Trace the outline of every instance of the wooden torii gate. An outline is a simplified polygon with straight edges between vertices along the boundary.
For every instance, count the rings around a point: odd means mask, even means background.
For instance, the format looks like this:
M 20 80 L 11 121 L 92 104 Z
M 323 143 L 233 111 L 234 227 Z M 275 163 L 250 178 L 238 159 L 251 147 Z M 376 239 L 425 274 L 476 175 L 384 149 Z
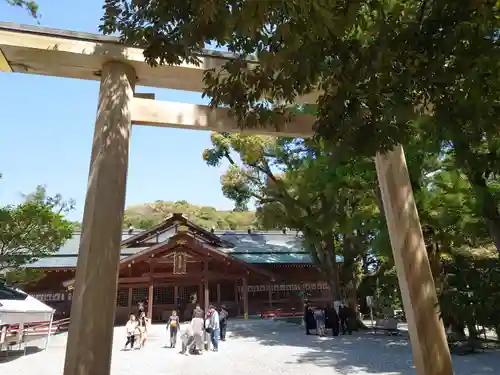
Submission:
M 13 72 L 101 81 L 84 213 L 64 371 L 64 375 L 108 375 L 110 371 L 115 311 L 117 287 L 118 269 L 127 177 L 131 124 L 232 132 L 245 132 L 281 136 L 308 137 L 312 135 L 314 118 L 306 115 L 298 116 L 281 128 L 239 129 L 223 109 L 212 110 L 208 106 L 156 101 L 149 95 L 134 94 L 135 85 L 199 92 L 203 91 L 203 69 L 219 68 L 231 55 L 214 51 L 207 51 L 200 54 L 201 65 L 160 66 L 153 68 L 144 62 L 143 50 L 123 45 L 118 38 L 0 22 L 0 71 Z M 437 298 L 402 146 L 398 146 L 391 152 L 376 156 L 375 161 L 391 243 L 410 333 L 414 363 L 418 375 L 453 375 L 452 366 L 444 329 L 436 311 Z M 319 93 L 312 93 L 298 99 L 299 103 L 315 103 Z

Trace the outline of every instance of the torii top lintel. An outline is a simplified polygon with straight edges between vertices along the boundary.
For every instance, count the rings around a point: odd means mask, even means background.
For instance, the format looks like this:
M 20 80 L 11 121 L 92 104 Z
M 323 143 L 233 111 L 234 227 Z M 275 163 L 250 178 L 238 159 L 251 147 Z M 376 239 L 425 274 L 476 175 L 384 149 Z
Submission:
M 199 66 L 193 64 L 169 65 L 152 67 L 146 63 L 142 49 L 125 45 L 118 38 L 93 34 L 0 22 L 0 71 L 12 72 L 91 80 L 99 80 L 103 65 L 110 61 L 121 61 L 134 68 L 137 78 L 136 82 L 142 86 L 162 88 L 202 93 L 204 88 L 203 75 L 205 69 L 220 68 L 227 59 L 235 58 L 233 54 L 217 51 L 203 50 L 198 55 L 201 62 Z M 279 136 L 306 137 L 313 135 L 314 116 L 296 115 L 292 121 L 271 127 L 254 129 L 240 129 L 234 120 L 228 117 L 226 109 L 212 109 L 206 106 L 192 104 L 163 102 L 138 97 L 133 100 L 132 113 L 132 124 L 216 131 L 239 132 Z M 318 92 L 313 92 L 297 99 L 297 103 L 315 103 L 318 97 Z M 259 62 L 249 60 L 249 69 Z

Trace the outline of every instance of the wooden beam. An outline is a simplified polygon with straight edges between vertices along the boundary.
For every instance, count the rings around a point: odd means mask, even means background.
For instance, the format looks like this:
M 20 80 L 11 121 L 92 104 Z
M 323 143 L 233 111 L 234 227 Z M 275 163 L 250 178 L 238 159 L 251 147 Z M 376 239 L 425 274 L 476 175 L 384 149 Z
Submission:
M 205 87 L 203 80 L 204 71 L 208 69 L 220 69 L 228 59 L 235 59 L 235 55 L 219 51 L 204 50 L 198 53 L 199 65 L 183 63 L 176 66 L 167 65 L 152 67 L 145 62 L 144 54 L 142 49 L 124 45 L 119 38 L 94 34 L 16 24 L 5 22 L 0 22 L 0 47 L 14 72 L 91 80 L 98 80 L 100 76 L 103 65 L 112 60 L 126 63 L 135 69 L 137 83 L 143 86 L 163 88 L 202 93 Z M 296 103 L 316 103 L 319 93 L 313 92 L 297 99 Z M 257 65 L 258 61 L 249 61 L 247 68 L 251 69 Z
M 173 128 L 201 130 L 223 132 L 240 132 L 254 134 L 289 137 L 311 137 L 314 133 L 313 126 L 315 122 L 315 117 L 308 115 L 294 115 L 290 122 L 284 123 L 279 126 L 264 128 L 241 129 L 237 124 L 235 120 L 229 117 L 227 109 L 212 109 L 208 106 L 185 103 L 168 102 L 139 98 L 134 98 L 132 106 L 132 121 L 134 125 L 146 125 Z
M 412 190 L 405 158 L 402 146 L 397 146 L 394 150 L 384 155 L 378 154 L 375 159 L 377 172 L 390 239 L 410 335 L 413 354 L 413 361 L 417 375 L 453 375 L 451 359 L 444 328 L 439 316 L 436 292 L 420 222 Z
M 153 93 L 134 93 L 134 98 L 138 98 L 154 100 L 155 98 L 155 94 Z
M 13 71 L 9 63 L 6 58 L 1 49 L 0 50 L 0 72 L 13 72 Z
M 143 283 L 148 283 L 149 279 L 149 277 L 147 276 L 143 276 L 139 277 L 123 277 L 119 278 L 118 283 L 121 284 Z
M 193 270 L 193 273 L 174 275 L 172 272 L 156 273 L 152 276 L 155 280 L 162 279 L 169 279 L 174 280 L 187 279 L 192 280 L 197 282 L 201 279 L 204 274 L 196 274 Z M 223 274 L 215 272 L 209 271 L 206 273 L 206 277 L 210 280 L 236 280 L 241 279 L 241 275 L 231 274 Z M 139 277 L 140 280 L 149 280 L 148 274 L 143 276 Z M 120 278 L 119 281 L 126 280 L 130 278 Z M 131 279 L 136 279 L 135 277 Z

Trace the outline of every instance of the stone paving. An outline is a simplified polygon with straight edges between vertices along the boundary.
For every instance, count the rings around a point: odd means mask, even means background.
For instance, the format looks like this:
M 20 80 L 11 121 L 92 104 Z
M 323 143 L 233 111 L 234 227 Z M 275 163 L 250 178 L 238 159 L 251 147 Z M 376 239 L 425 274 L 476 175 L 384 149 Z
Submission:
M 147 375 L 236 375 L 277 374 L 284 375 L 366 375 L 370 374 L 387 375 L 411 375 L 415 373 L 411 359 L 411 351 L 407 339 L 403 337 L 389 337 L 382 335 L 362 334 L 334 338 L 330 337 L 322 338 L 304 335 L 303 330 L 296 325 L 282 322 L 262 321 L 232 321 L 227 341 L 222 343 L 219 353 L 207 352 L 201 356 L 184 356 L 179 354 L 177 349 L 166 348 L 167 336 L 164 326 L 155 325 L 151 328 L 150 339 L 144 349 L 123 352 L 124 331 L 123 327 L 116 328 L 112 366 L 112 375 L 138 374 Z M 62 374 L 66 335 L 52 337 L 48 350 L 18 358 L 0 359 L 0 375 L 58 375 Z M 500 373 L 500 352 L 491 352 L 470 356 L 454 357 L 455 375 L 491 375 Z

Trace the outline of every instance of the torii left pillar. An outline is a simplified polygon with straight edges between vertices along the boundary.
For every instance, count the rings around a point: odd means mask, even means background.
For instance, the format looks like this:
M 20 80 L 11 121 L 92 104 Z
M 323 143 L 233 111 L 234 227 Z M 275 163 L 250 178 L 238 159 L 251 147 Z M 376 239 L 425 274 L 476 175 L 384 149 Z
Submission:
M 101 80 L 97 116 L 93 141 L 91 161 L 82 227 L 82 233 L 78 257 L 64 370 L 64 375 L 109 375 L 110 371 L 115 314 L 122 227 L 124 211 L 131 125 L 131 107 L 135 83 L 135 72 L 133 68 L 120 62 L 111 61 L 103 66 Z

